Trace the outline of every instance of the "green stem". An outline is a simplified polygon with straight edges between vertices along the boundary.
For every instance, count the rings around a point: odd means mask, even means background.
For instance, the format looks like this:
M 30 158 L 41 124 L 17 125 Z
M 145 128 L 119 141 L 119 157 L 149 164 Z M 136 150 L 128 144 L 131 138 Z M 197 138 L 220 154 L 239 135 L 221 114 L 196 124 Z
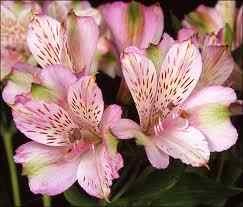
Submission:
M 42 199 L 43 203 L 43 206 L 46 207 L 51 207 L 51 197 L 47 196 L 48 195 L 43 195 Z
M 125 181 L 128 177 L 128 175 L 130 172 L 135 163 L 136 162 L 130 162 L 129 164 L 125 166 L 123 170 L 121 175 L 120 176 L 119 180 L 117 180 L 117 182 L 113 185 L 112 190 L 114 192 L 115 192 L 120 188 L 121 184 L 121 183 L 125 182 Z
M 125 183 L 123 187 L 121 189 L 113 198 L 111 202 L 113 202 L 119 199 L 131 186 L 134 182 L 138 173 L 140 169 L 140 166 L 141 162 L 139 162 L 130 178 L 127 183 Z
M 149 166 L 145 168 L 137 179 L 136 182 L 136 184 L 142 183 L 146 178 L 148 176 L 153 172 L 155 171 L 155 168 L 151 167 L 153 166 Z
M 8 130 L 1 129 L 3 138 L 4 145 L 6 153 L 8 164 L 10 172 L 11 183 L 12 187 L 13 198 L 14 206 L 21 206 L 21 203 L 19 189 L 16 166 L 13 159 L 13 152 L 12 143 L 12 139 L 14 132 L 11 130 L 6 131 Z

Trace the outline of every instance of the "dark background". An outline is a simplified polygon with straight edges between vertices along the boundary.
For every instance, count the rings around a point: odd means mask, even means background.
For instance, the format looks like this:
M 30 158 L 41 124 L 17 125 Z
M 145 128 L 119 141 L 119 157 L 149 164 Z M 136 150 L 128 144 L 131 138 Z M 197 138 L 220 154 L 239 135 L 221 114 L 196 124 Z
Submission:
M 175 35 L 171 27 L 170 14 L 170 10 L 179 20 L 183 19 L 184 15 L 195 9 L 198 5 L 202 4 L 213 7 L 217 1 L 213 0 L 163 0 L 159 2 L 163 10 L 165 19 L 165 27 L 164 31 L 170 34 Z M 11 184 L 10 182 L 8 165 L 6 160 L 5 151 L 3 145 L 2 138 L 1 136 L 0 143 L 0 207 L 12 207 L 12 201 Z M 17 166 L 18 172 L 19 185 L 20 187 L 22 204 L 27 207 L 37 207 L 42 206 L 41 196 L 32 194 L 29 189 L 28 184 L 27 178 L 21 175 L 21 166 L 19 165 Z M 110 79 L 109 77 L 99 73 L 97 80 L 98 84 L 101 88 L 104 96 L 105 102 L 110 104 L 115 102 L 115 96 L 120 82 L 119 78 L 114 79 Z M 56 196 L 52 197 L 52 207 L 59 207 L 70 206 L 61 193 L 61 195 Z M 13 139 L 13 146 L 14 150 L 20 145 L 29 141 L 25 136 L 18 132 Z M 239 202 L 243 196 L 243 194 L 231 198 L 226 205 L 228 207 L 239 207 Z M 9 114 L 7 119 L 11 120 L 11 113 L 8 108 L 1 99 L 1 111 L 5 111 Z M 114 1 L 100 1 L 96 0 L 90 2 L 95 8 L 101 4 Z M 138 1 L 148 5 L 158 2 L 159 1 Z M 238 125 L 238 130 L 240 127 L 240 121 L 242 124 L 242 118 L 236 121 L 236 125 Z M 237 1 L 237 5 L 240 5 L 241 1 Z M 240 131 L 242 137 L 242 128 Z M 241 176 L 241 178 L 243 184 L 243 179 Z

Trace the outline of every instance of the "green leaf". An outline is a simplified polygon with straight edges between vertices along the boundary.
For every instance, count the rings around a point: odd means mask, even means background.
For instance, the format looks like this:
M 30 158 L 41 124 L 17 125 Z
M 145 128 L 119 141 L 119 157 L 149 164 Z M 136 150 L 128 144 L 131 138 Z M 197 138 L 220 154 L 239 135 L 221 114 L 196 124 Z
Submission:
M 115 202 L 113 202 L 107 206 L 111 207 L 112 206 L 116 207 L 123 206 L 121 207 L 130 206 L 149 206 L 153 200 L 157 199 L 164 190 L 167 190 L 173 187 L 179 179 L 182 174 L 184 170 L 184 165 L 178 162 L 175 162 L 175 163 L 165 170 L 155 170 L 154 168 L 154 172 L 151 171 L 146 168 L 145 171 L 150 171 L 149 173 L 147 172 L 143 172 L 142 171 L 141 176 L 138 177 L 137 182 L 134 183 L 132 188 L 121 198 Z
M 96 202 L 85 195 L 81 194 L 77 187 L 74 185 L 66 191 L 64 192 L 64 196 L 67 201 L 73 206 L 78 207 L 94 207 L 99 205 Z
M 171 188 L 177 183 L 181 176 L 184 171 L 184 165 L 178 162 L 176 162 L 169 168 L 165 170 L 157 170 L 150 174 L 144 182 L 137 186 L 134 186 L 132 190 L 128 192 L 128 197 L 132 199 L 134 198 L 141 197 L 142 200 L 153 199 L 159 198 L 157 197 L 160 196 L 160 193 Z
M 243 171 L 243 165 L 242 158 L 238 152 L 234 152 L 233 150 L 229 151 L 225 151 L 225 160 L 223 170 L 223 174 L 222 172 L 221 179 L 222 183 L 223 183 L 228 186 L 230 185 L 231 186 L 236 183 L 240 176 L 242 175 Z
M 156 171 L 149 176 L 145 183 L 134 191 L 130 191 L 122 198 L 109 206 L 119 207 L 120 206 L 125 207 L 146 206 L 151 207 L 155 206 L 162 207 L 195 207 L 199 205 L 204 205 L 212 207 L 215 206 L 222 206 L 228 198 L 237 194 L 243 191 L 242 189 L 225 186 L 220 183 L 201 175 L 193 173 L 186 173 L 181 176 L 181 171 L 170 169 L 172 170 L 164 170 L 167 172 L 160 171 Z
M 162 207 L 194 207 L 198 205 L 220 206 L 224 203 L 226 199 L 243 191 L 240 189 L 236 189 L 225 186 L 222 184 L 208 178 L 192 173 L 188 173 L 183 175 L 183 176 L 174 188 L 173 188 L 168 191 L 162 193 L 160 198 L 152 203 Z

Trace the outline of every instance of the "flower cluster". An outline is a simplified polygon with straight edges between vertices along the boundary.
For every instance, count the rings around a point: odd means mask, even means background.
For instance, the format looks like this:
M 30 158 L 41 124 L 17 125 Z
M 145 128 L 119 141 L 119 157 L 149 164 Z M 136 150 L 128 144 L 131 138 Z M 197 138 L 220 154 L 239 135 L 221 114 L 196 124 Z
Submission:
M 23 167 L 23 174 L 28 176 L 30 189 L 35 194 L 55 195 L 64 192 L 77 181 L 87 193 L 98 198 L 109 200 L 113 180 L 119 178 L 119 171 L 124 165 L 122 153 L 118 151 L 118 140 L 135 139 L 137 144 L 143 146 L 148 160 L 154 168 L 163 169 L 169 166 L 169 156 L 194 167 L 208 166 L 210 152 L 220 152 L 228 149 L 237 142 L 237 129 L 232 125 L 230 117 L 243 111 L 232 112 L 232 105 L 236 104 L 242 107 L 242 103 L 237 97 L 233 87 L 240 84 L 232 74 L 241 73 L 230 52 L 242 44 L 242 7 L 237 11 L 234 1 L 220 1 L 215 8 L 200 7 L 186 17 L 176 39 L 164 32 L 164 17 L 161 7 L 157 5 L 145 6 L 137 2 L 126 3 L 122 2 L 108 3 L 93 9 L 88 2 L 56 1 L 46 2 L 42 5 L 31 2 L 23 3 L 4 0 L 1 4 L 1 78 L 6 84 L 2 93 L 3 100 L 12 108 L 13 119 L 18 130 L 31 140 L 17 149 L 14 158 L 16 163 L 21 163 Z M 132 95 L 139 117 L 139 122 L 122 112 L 122 107 L 116 104 L 105 105 L 100 87 L 97 85 L 95 76 L 99 69 L 111 77 L 120 76 L 122 79 L 119 93 L 126 94 L 125 98 L 118 99 L 118 104 L 133 104 L 128 98 Z M 234 36 L 229 39 L 230 30 Z

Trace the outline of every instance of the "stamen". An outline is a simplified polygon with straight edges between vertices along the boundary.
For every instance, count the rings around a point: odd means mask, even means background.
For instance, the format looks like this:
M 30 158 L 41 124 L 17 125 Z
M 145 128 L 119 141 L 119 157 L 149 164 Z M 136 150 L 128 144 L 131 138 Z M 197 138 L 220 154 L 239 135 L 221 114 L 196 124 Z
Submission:
M 82 135 L 79 128 L 76 128 L 72 129 L 72 131 L 68 134 L 68 138 L 71 144 L 72 143 L 76 143 L 74 142 L 78 141 L 82 139 Z
M 154 131 L 155 135 L 157 135 L 161 133 L 164 129 L 162 121 L 160 117 L 159 116 L 158 124 L 154 125 L 153 129 L 154 127 Z
M 180 114 L 182 118 L 187 119 L 189 116 L 189 114 L 184 110 L 182 110 Z

